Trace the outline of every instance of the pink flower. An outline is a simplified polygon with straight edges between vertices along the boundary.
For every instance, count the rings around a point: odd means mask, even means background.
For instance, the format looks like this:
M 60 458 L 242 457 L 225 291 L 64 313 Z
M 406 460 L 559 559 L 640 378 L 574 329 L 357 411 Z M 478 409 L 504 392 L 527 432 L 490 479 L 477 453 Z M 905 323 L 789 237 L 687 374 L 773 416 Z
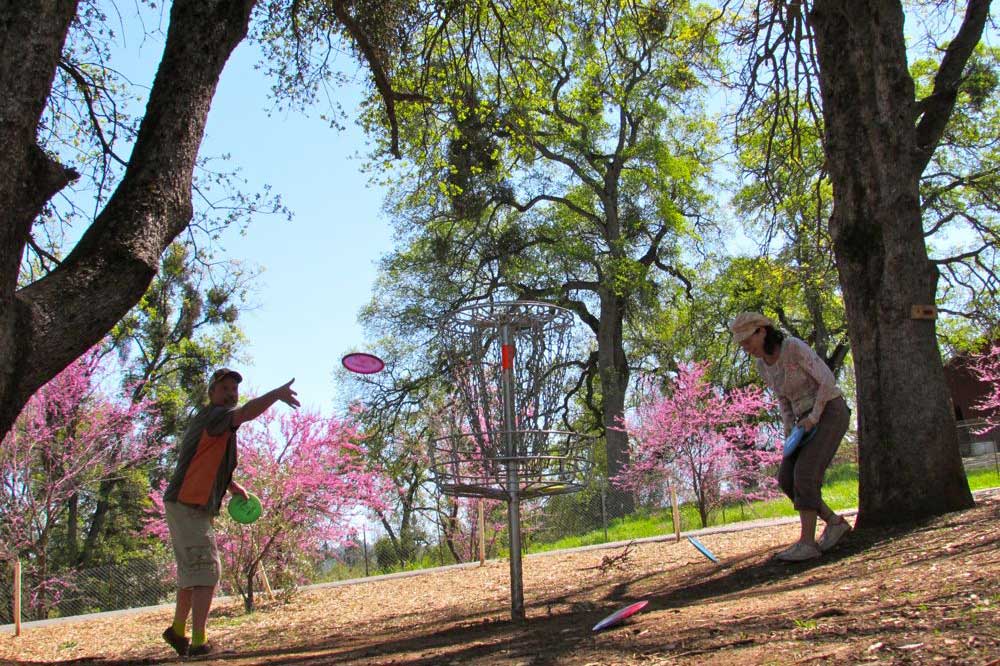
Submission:
M 669 485 L 686 492 L 698 507 L 703 524 L 707 523 L 709 512 L 724 502 L 741 501 L 775 495 L 774 469 L 780 460 L 780 447 L 768 414 L 775 406 L 759 387 L 740 388 L 725 392 L 709 384 L 705 377 L 708 363 L 683 365 L 663 393 L 650 389 L 626 427 L 633 447 L 631 462 L 613 482 L 620 487 L 651 497 L 662 495 Z

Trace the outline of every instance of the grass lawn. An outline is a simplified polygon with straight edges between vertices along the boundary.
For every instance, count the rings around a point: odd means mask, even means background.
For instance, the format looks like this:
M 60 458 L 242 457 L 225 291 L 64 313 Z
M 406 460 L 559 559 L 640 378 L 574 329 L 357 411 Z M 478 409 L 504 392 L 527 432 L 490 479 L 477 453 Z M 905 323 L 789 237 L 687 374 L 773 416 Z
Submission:
M 602 529 L 545 543 L 529 542 L 527 552 L 534 553 L 671 534 L 674 530 L 671 509 L 641 509 L 627 518 L 614 520 L 608 525 L 607 533 Z M 792 516 L 796 515 L 789 499 L 783 497 L 770 500 L 729 506 L 713 512 L 709 518 L 709 527 L 751 520 Z M 838 511 L 856 507 L 858 502 L 858 481 L 856 464 L 846 463 L 829 468 L 823 488 L 823 497 L 830 507 Z M 1000 476 L 993 467 L 968 471 L 967 475 L 971 491 L 1000 486 Z M 437 567 L 451 559 L 444 554 L 435 551 L 406 566 L 406 570 L 412 570 Z M 702 528 L 696 507 L 685 504 L 680 507 L 682 532 Z M 365 571 L 356 565 L 348 569 L 341 566 L 327 573 L 322 580 L 334 580 L 365 575 Z M 370 574 L 383 573 L 373 569 Z M 507 552 L 500 552 L 500 556 L 505 557 Z
M 617 541 L 664 535 L 674 532 L 672 516 L 669 509 L 641 510 L 626 518 L 613 520 L 608 526 L 606 539 L 603 530 L 596 530 L 583 535 L 568 537 L 549 543 L 532 545 L 528 552 L 540 552 Z M 713 526 L 758 519 L 783 517 L 797 515 L 788 498 L 781 498 L 725 507 L 712 513 L 709 518 L 709 526 Z M 856 507 L 858 503 L 858 488 L 857 467 L 852 464 L 843 464 L 829 469 L 823 486 L 823 498 L 831 508 L 837 511 Z M 994 468 L 969 470 L 967 475 L 971 491 L 1000 486 L 1000 478 Z M 702 527 L 696 507 L 688 503 L 680 506 L 681 520 L 681 531 L 697 529 Z
M 970 471 L 967 475 L 969 481 L 970 489 L 973 491 L 1000 486 L 1000 477 L 995 468 L 988 468 Z

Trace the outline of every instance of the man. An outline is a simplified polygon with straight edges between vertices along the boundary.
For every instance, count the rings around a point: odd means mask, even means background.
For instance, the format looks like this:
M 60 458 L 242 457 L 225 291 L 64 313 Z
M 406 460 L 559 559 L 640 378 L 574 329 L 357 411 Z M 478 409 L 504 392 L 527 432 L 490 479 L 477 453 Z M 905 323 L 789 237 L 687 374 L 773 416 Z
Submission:
M 209 403 L 192 418 L 181 441 L 176 469 L 164 494 L 164 506 L 177 566 L 178 584 L 174 623 L 163 632 L 163 638 L 182 656 L 208 655 L 213 649 L 206 636 L 207 620 L 214 593 L 222 573 L 212 522 L 218 514 L 226 491 L 247 498 L 248 492 L 232 479 L 237 463 L 237 429 L 242 423 L 255 419 L 279 400 L 294 408 L 300 405 L 292 386 L 293 380 L 238 407 L 240 373 L 223 367 L 212 374 L 208 389 Z M 192 616 L 192 636 L 189 640 L 184 633 L 189 612 Z

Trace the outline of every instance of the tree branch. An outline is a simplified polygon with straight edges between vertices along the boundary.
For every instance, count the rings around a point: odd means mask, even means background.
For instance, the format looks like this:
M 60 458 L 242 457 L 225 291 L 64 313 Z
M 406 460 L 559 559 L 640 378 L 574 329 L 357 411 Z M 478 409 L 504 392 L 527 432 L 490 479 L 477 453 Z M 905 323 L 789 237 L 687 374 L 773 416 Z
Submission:
M 254 0 L 176 0 L 173 4 L 165 48 L 131 158 L 118 189 L 59 268 L 17 292 L 19 312 L 15 327 L 23 341 L 17 381 L 0 406 L 0 431 L 6 431 L 7 420 L 34 391 L 107 333 L 142 296 L 156 271 L 161 253 L 192 220 L 191 182 L 210 104 L 223 67 L 234 47 L 245 37 Z M 68 172 L 35 148 L 35 165 L 49 174 L 52 190 L 68 182 Z
M 942 136 L 955 104 L 964 68 L 981 38 L 985 24 L 989 16 L 991 0 L 969 0 L 964 19 L 954 40 L 949 44 L 938 70 L 931 95 L 917 103 L 917 111 L 921 116 L 916 128 L 916 153 L 914 157 L 917 173 L 921 173 L 927 166 Z
M 349 13 L 343 1 L 331 2 L 331 7 L 335 15 L 354 40 L 359 50 L 370 68 L 375 85 L 383 100 L 390 126 L 391 138 L 390 152 L 397 158 L 402 158 L 399 146 L 399 129 L 395 109 L 396 94 L 393 90 L 384 66 L 367 34 L 357 21 Z

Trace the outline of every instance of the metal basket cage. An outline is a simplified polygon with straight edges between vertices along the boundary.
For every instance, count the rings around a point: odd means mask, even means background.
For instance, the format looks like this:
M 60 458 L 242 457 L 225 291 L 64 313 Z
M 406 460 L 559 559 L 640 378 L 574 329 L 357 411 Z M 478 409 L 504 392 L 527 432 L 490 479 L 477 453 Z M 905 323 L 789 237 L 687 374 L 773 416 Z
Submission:
M 500 440 L 487 438 L 484 433 L 505 431 L 554 430 L 564 409 L 572 364 L 571 355 L 582 341 L 582 335 L 570 311 L 552 304 L 525 302 L 482 303 L 460 309 L 442 323 L 439 342 L 449 358 L 449 372 L 458 408 L 466 422 L 463 430 L 474 432 L 484 445 L 492 445 L 497 456 L 510 455 Z M 533 448 L 530 441 L 521 451 L 544 456 L 544 450 Z M 510 364 L 505 377 L 505 361 Z
M 544 452 L 508 456 L 495 454 L 482 448 L 476 435 L 466 433 L 443 437 L 433 441 L 431 448 L 431 466 L 437 485 L 444 494 L 458 496 L 509 499 L 512 490 L 511 483 L 516 484 L 516 495 L 523 499 L 542 496 L 576 492 L 585 487 L 592 464 L 593 437 L 568 431 L 532 431 L 512 432 L 517 440 L 531 440 L 533 450 Z M 491 439 L 502 441 L 508 436 L 506 432 L 489 433 Z
M 507 499 L 510 542 L 511 595 L 511 617 L 516 620 L 525 619 L 520 554 L 520 501 L 527 498 L 573 492 L 582 489 L 590 467 L 591 437 L 551 427 L 566 406 L 572 354 L 580 340 L 573 313 L 561 307 L 539 302 L 520 301 L 497 303 L 482 302 L 457 310 L 440 325 L 440 343 L 447 355 L 456 408 L 448 426 L 452 433 L 431 443 L 432 469 L 439 488 L 447 495 Z

